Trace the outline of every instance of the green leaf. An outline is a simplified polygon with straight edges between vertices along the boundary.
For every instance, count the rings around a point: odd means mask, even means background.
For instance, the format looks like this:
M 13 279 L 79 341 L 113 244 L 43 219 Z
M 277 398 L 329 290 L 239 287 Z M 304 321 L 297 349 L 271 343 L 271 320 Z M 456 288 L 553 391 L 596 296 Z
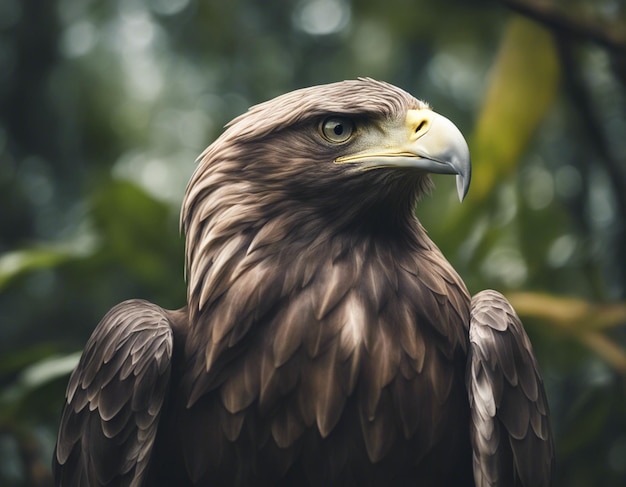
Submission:
M 9 382 L 0 392 L 0 425 L 13 421 L 17 417 L 28 415 L 38 408 L 43 409 L 43 404 L 52 402 L 62 397 L 67 378 L 78 362 L 81 352 L 76 352 L 64 355 L 59 353 L 49 354 L 55 348 L 52 344 L 39 346 L 25 351 L 7 355 L 0 362 L 0 377 L 3 382 Z M 17 366 L 22 366 L 20 371 L 15 370 Z M 24 366 L 26 360 L 31 362 Z M 41 357 L 41 353 L 49 355 Z
M 454 204 L 445 209 L 446 218 L 439 221 L 439 229 L 435 224 L 429 227 L 445 254 L 453 256 L 475 226 L 477 216 L 486 213 L 493 219 L 498 206 L 496 199 L 497 189 L 502 187 L 507 178 L 517 170 L 521 159 L 532 138 L 549 112 L 555 100 L 560 76 L 560 66 L 553 38 L 549 32 L 537 24 L 519 17 L 513 17 L 506 29 L 498 54 L 491 69 L 489 84 L 474 132 L 468 139 L 472 158 L 472 181 L 468 196 L 462 205 Z M 455 234 L 455 239 L 436 238 Z
M 103 248 L 103 257 L 112 263 L 121 264 L 143 285 L 152 290 L 171 287 L 172 276 L 180 275 L 180 289 L 184 291 L 183 270 L 184 255 L 183 240 L 178 231 L 178 210 L 153 197 L 134 183 L 124 180 L 113 179 L 102 183 L 93 195 L 91 203 L 91 212 L 96 230 L 106 244 Z
M 29 272 L 41 269 L 52 268 L 72 260 L 82 259 L 87 257 L 92 254 L 95 248 L 95 239 L 90 235 L 85 234 L 71 241 L 53 244 L 41 245 L 26 249 L 21 249 L 8 252 L 0 256 L 0 292 L 15 279 Z
M 559 82 L 559 62 L 553 38 L 549 32 L 537 24 L 519 17 L 514 17 L 507 29 L 491 74 L 491 80 L 472 139 L 471 149 L 474 165 L 471 194 L 473 199 L 484 200 L 503 179 L 515 170 L 523 153 L 554 102 Z

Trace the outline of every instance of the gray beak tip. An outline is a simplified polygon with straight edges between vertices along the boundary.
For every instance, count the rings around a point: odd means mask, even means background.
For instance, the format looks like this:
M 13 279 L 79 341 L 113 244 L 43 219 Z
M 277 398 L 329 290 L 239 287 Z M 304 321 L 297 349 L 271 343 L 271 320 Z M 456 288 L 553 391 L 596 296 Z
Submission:
M 456 174 L 456 180 L 457 192 L 460 202 L 464 202 L 463 201 L 468 192 L 471 178 L 470 175 Z

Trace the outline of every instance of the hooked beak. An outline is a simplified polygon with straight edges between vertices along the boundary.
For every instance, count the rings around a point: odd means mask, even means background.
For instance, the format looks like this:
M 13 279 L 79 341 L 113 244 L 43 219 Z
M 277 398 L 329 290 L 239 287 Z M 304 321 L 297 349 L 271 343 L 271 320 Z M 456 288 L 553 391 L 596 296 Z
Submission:
M 369 142 L 364 149 L 356 153 L 337 158 L 334 162 L 338 164 L 354 163 L 364 170 L 383 168 L 412 168 L 429 173 L 456 174 L 457 191 L 460 200 L 463 200 L 468 191 L 471 177 L 471 163 L 469 149 L 463 136 L 457 127 L 448 119 L 428 109 L 408 110 L 404 124 L 384 126 L 382 133 Z

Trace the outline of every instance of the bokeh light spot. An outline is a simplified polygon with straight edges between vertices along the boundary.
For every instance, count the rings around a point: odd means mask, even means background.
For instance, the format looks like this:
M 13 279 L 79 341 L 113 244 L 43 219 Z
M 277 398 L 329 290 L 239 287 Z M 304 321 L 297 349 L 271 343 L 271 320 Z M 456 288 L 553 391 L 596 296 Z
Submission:
M 307 0 L 299 5 L 295 10 L 293 20 L 296 27 L 308 34 L 317 36 L 333 34 L 342 30 L 348 25 L 351 15 L 350 7 L 344 0 Z

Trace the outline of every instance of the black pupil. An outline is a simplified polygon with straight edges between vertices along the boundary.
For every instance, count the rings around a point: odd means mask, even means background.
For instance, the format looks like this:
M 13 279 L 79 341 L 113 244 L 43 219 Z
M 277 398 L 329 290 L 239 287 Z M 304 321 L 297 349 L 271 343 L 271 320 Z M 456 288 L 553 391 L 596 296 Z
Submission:
M 337 123 L 334 127 L 333 130 L 334 134 L 338 136 L 342 135 L 344 131 L 343 126 L 341 123 Z

